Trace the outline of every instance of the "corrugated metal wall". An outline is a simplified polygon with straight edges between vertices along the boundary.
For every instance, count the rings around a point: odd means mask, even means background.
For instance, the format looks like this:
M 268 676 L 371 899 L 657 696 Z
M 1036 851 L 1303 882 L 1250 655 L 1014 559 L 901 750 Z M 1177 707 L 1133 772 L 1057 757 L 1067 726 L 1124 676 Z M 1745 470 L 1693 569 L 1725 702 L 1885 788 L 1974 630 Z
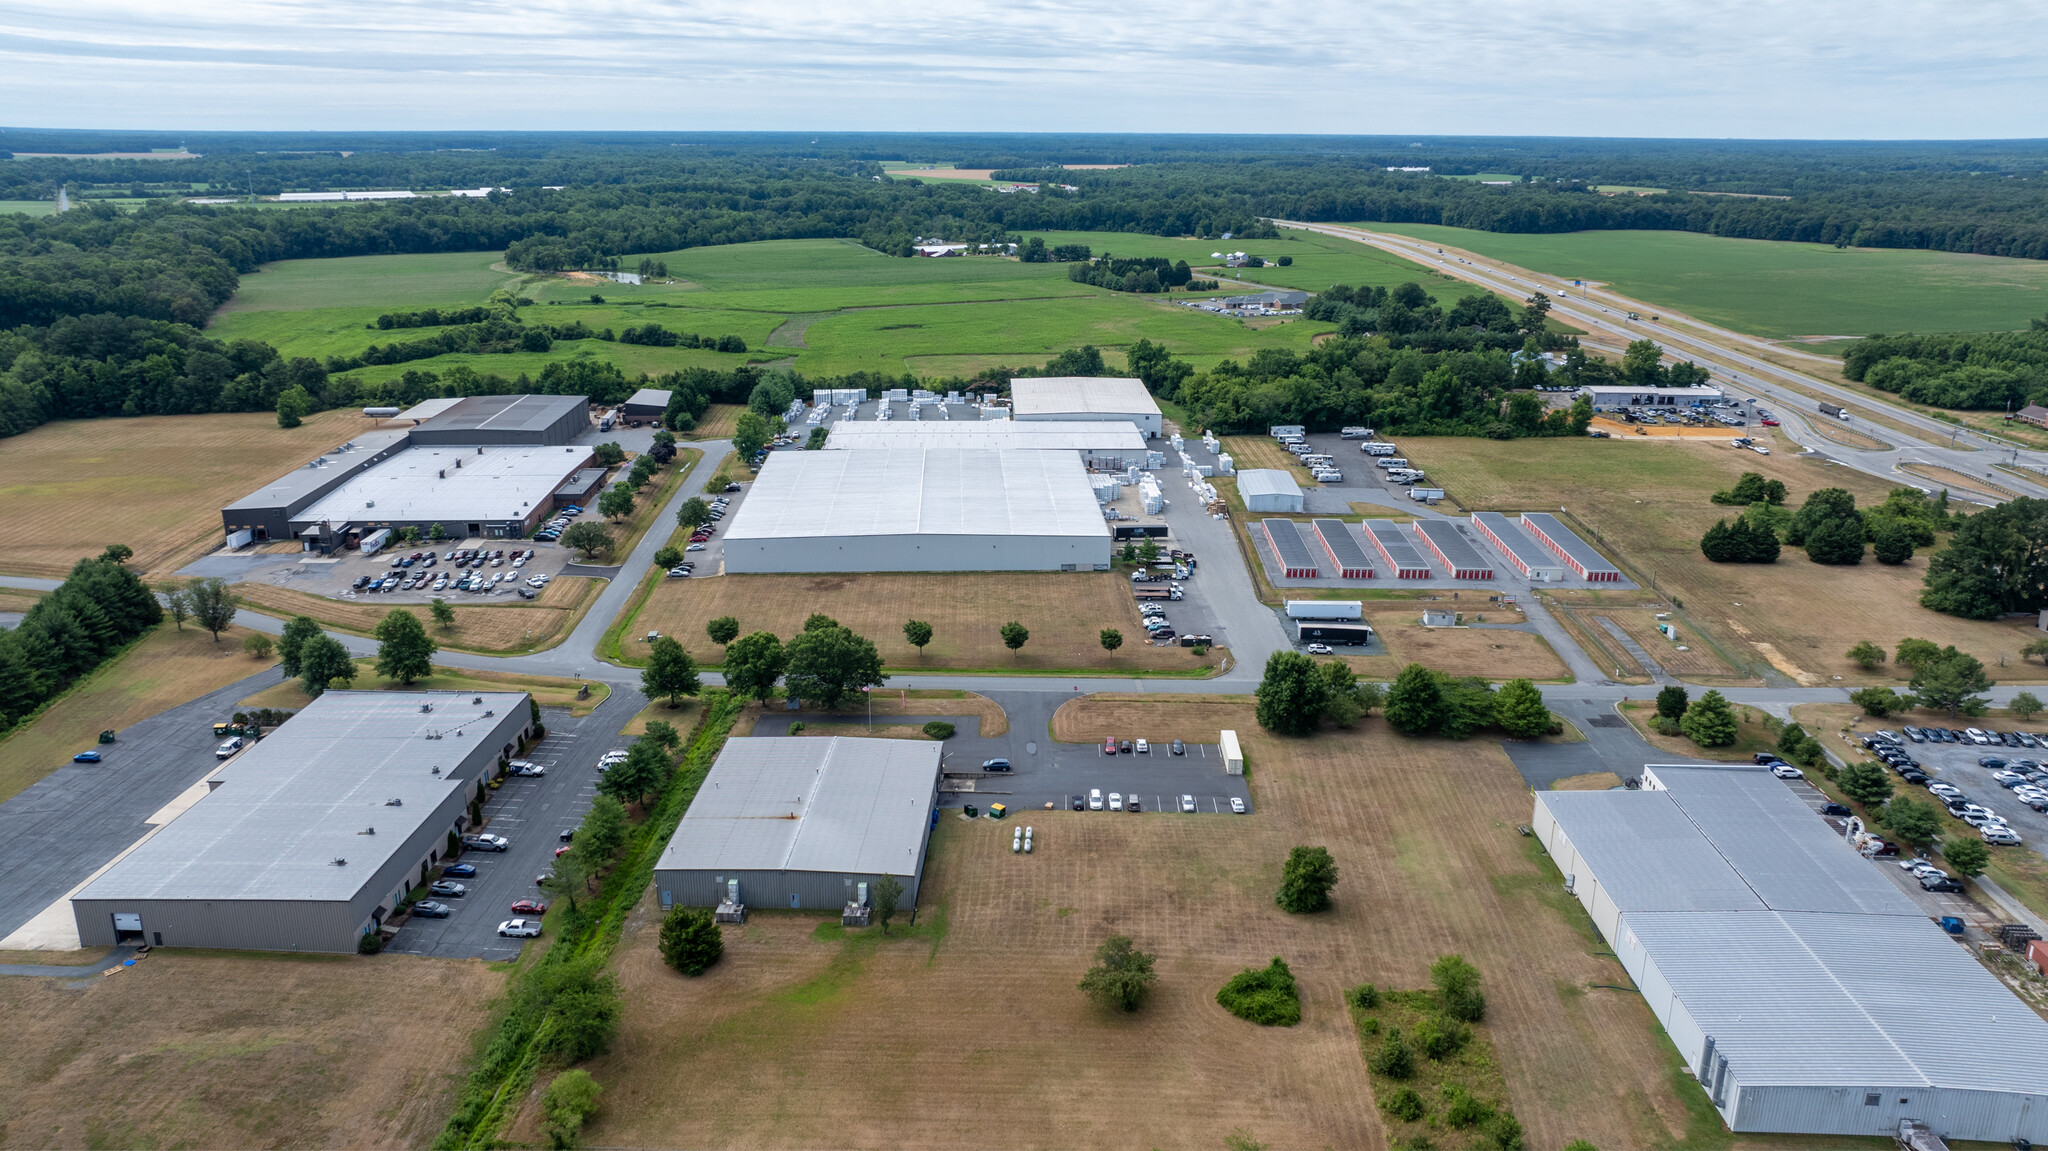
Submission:
M 2019 1136 L 2038 1143 L 2048 1136 L 2048 1095 L 2021 1096 L 2005 1093 L 1891 1085 L 1867 1085 L 1844 1087 L 1752 1087 L 1741 1090 L 1731 1128 L 1748 1132 L 1799 1132 L 1852 1135 L 1888 1135 L 1896 1132 L 1900 1119 L 1911 1118 L 1925 1122 L 1946 1139 L 2007 1143 Z M 1869 1095 L 1877 1095 L 1878 1105 L 1865 1105 Z
M 662 903 L 712 907 L 723 899 L 727 879 L 739 878 L 742 902 L 752 908 L 792 908 L 838 910 L 854 897 L 857 882 L 876 883 L 881 876 L 831 872 L 740 871 L 676 870 L 655 872 L 656 888 Z M 919 875 L 896 876 L 906 889 L 898 905 L 906 911 L 916 903 Z
M 961 571 L 1106 570 L 1112 557 L 1107 530 L 1098 535 L 1078 536 L 1036 535 L 911 535 L 788 537 L 771 539 L 728 539 L 723 548 L 727 573 L 881 572 L 906 571 Z

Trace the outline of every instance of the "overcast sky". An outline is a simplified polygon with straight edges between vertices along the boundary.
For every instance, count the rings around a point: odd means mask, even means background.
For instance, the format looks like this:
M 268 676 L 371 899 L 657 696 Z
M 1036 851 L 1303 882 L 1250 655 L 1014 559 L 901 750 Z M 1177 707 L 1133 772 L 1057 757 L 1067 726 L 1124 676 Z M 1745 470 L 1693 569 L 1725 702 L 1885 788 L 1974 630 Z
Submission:
M 539 129 L 1308 132 L 1847 138 L 2048 137 L 2048 3 L 1993 0 L 1796 0 L 1702 3 L 1697 0 L 1234 0 L 809 0 L 0 0 L 0 122 L 19 126 L 196 129 Z

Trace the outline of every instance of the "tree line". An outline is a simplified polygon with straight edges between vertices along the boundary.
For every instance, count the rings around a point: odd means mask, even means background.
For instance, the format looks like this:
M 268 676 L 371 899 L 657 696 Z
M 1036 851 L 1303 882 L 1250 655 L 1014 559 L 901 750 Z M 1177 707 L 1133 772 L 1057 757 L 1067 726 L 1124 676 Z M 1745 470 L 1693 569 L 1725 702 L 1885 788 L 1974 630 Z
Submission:
M 7 732 L 163 620 L 163 609 L 150 589 L 122 565 L 132 553 L 125 545 L 112 545 L 100 557 L 80 560 L 60 585 L 29 608 L 18 627 L 0 630 L 0 733 Z
M 2027 330 L 2011 332 L 1874 335 L 1854 342 L 1844 354 L 1844 375 L 1912 401 L 1939 407 L 1970 410 L 2014 409 L 2031 404 L 2048 404 L 2048 317 L 2034 319 Z

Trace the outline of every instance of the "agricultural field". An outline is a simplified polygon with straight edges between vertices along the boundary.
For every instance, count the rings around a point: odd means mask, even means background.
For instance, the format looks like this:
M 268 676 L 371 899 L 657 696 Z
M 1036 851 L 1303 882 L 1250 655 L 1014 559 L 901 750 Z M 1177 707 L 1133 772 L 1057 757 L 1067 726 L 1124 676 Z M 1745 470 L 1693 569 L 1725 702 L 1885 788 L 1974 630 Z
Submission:
M 548 362 L 582 356 L 614 363 L 630 376 L 702 366 L 728 370 L 743 363 L 786 363 L 811 376 L 866 370 L 939 376 L 1039 364 L 1065 349 L 1093 343 L 1116 359 L 1117 349 L 1146 337 L 1203 367 L 1267 347 L 1306 349 L 1316 326 L 1301 321 L 1257 325 L 1177 307 L 1178 297 L 1124 295 L 1069 281 L 1066 264 L 1026 264 L 1003 258 L 902 259 L 887 257 L 845 239 L 764 241 L 651 254 L 667 262 L 672 279 L 631 286 L 580 275 L 522 276 L 502 270 L 499 252 L 282 261 L 246 278 L 236 297 L 214 316 L 210 335 L 265 340 L 286 354 L 325 357 L 432 334 L 434 329 L 377 330 L 364 327 L 385 311 L 481 303 L 495 288 L 511 286 L 538 303 L 523 313 L 535 322 L 582 322 L 598 330 L 658 323 L 673 331 L 742 336 L 750 350 L 745 355 L 578 340 L 544 353 L 451 356 L 354 370 L 367 383 L 390 379 L 412 370 L 444 371 L 459 364 L 499 375 L 537 374 Z M 1417 265 L 1360 246 L 1319 236 L 1260 242 L 1296 258 L 1294 267 L 1258 269 L 1254 283 L 1319 289 L 1335 281 L 1388 284 L 1431 277 Z M 1223 243 L 1115 233 L 1045 233 L 1050 241 L 1087 243 L 1094 249 L 1204 261 Z M 1440 278 L 1431 287 L 1447 302 L 1475 290 Z
M 1976 331 L 2021 329 L 2048 310 L 2048 262 L 1908 249 L 1838 249 L 1830 245 L 1725 238 L 1689 232 L 1608 230 L 1558 234 L 1512 234 L 1413 224 L 1367 223 L 1352 226 L 1432 241 L 1565 279 L 1597 281 L 1635 299 L 1666 306 L 1738 331 L 1776 339 L 1821 335 L 1848 337 L 1884 331 Z
M 0 1016 L 9 1020 L 9 1044 L 23 1056 L 0 1061 L 0 1144 L 9 1147 L 227 1147 L 278 1146 L 421 1147 L 431 1143 L 454 1104 L 473 1034 L 483 1026 L 506 977 L 485 963 L 390 955 L 371 958 L 164 950 L 79 988 L 60 978 L 0 979 Z M 34 962 L 89 963 L 99 952 L 80 952 Z
M 660 581 L 625 631 L 624 656 L 644 660 L 647 650 L 638 638 L 650 630 L 677 637 L 701 663 L 716 663 L 723 657 L 703 630 L 708 620 L 729 615 L 738 619 L 743 634 L 766 629 L 787 640 L 799 632 L 806 617 L 821 611 L 876 643 L 885 665 L 893 671 L 967 669 L 1030 672 L 1082 669 L 1095 671 L 1199 674 L 1220 665 L 1219 652 L 1199 660 L 1190 649 L 1147 645 L 1127 579 L 1115 573 L 913 573 L 798 575 L 737 575 Z M 921 655 L 903 639 L 902 624 L 912 617 L 931 623 L 935 636 Z M 1003 645 L 997 630 L 1014 619 L 1031 632 L 1027 645 L 1013 653 Z M 1101 649 L 1098 632 L 1107 626 L 1122 631 L 1126 643 L 1112 654 Z
M 655 945 L 660 910 L 645 902 L 629 924 L 616 961 L 629 1007 L 613 1050 L 589 1066 L 607 1094 L 587 1139 L 596 1146 L 804 1146 L 1216 1146 L 1228 1132 L 1271 1147 L 1385 1147 L 1388 1142 L 1341 990 L 1364 981 L 1384 987 L 1423 987 L 1435 956 L 1461 952 L 1482 970 L 1506 1099 L 1537 1148 L 1585 1137 L 1601 1147 L 1665 1146 L 1688 1135 L 1690 1088 L 1640 996 L 1633 993 L 1533 842 L 1513 830 L 1528 818 L 1528 791 L 1498 746 L 1400 738 L 1374 719 L 1355 732 L 1288 741 L 1261 734 L 1246 702 L 1209 702 L 1156 721 L 1117 703 L 1120 728 L 1198 740 L 1227 725 L 1243 735 L 1259 807 L 1251 817 L 1030 812 L 1039 847 L 1030 857 L 1010 853 L 1008 825 L 949 817 L 936 828 L 915 927 L 849 932 L 820 916 L 769 910 L 726 932 L 725 958 L 701 979 L 686 979 L 661 965 Z M 1142 1010 L 1129 1015 L 1101 1010 L 1074 988 L 1097 945 L 1115 933 L 1158 955 L 1159 983 Z M 1233 972 L 1283 955 L 1302 984 L 1303 1023 L 1263 1029 L 1223 1012 L 1213 994 Z M 1271 898 L 1289 847 L 1326 844 L 1342 871 L 1331 912 L 1290 917 Z M 537 1141 L 531 1103 L 510 1136 Z
M 58 421 L 0 442 L 0 503 L 9 513 L 0 523 L 0 573 L 61 578 L 78 559 L 97 555 L 108 543 L 124 543 L 136 551 L 129 566 L 156 579 L 222 544 L 220 508 L 332 447 L 367 426 L 358 412 L 339 410 L 311 416 L 299 429 L 280 430 L 272 413 L 234 413 Z
M 455 624 L 446 630 L 433 621 L 429 605 L 380 603 L 370 600 L 344 601 L 268 584 L 242 583 L 232 588 L 247 607 L 282 619 L 304 614 L 338 630 L 368 636 L 392 610 L 408 611 L 419 619 L 440 646 L 488 652 L 529 652 L 548 648 L 568 634 L 602 589 L 600 581 L 587 577 L 565 576 L 551 581 L 534 601 L 472 606 L 460 595 L 449 600 L 455 611 Z
M 56 205 L 54 200 L 31 201 L 22 201 L 0 200 L 0 214 L 10 213 L 38 217 L 54 215 Z
M 1820 567 L 1791 547 L 1772 565 L 1711 564 L 1700 555 L 1698 541 L 1708 527 L 1736 510 L 1709 503 L 1712 492 L 1730 487 L 1744 470 L 1786 482 L 1793 508 L 1818 487 L 1844 487 L 1864 506 L 1880 502 L 1894 485 L 1863 473 L 1781 453 L 1764 458 L 1710 441 L 1538 439 L 1501 442 L 1445 437 L 1408 437 L 1402 446 L 1464 509 L 1512 512 L 1559 505 L 1601 538 L 1593 541 L 1639 580 L 1646 580 L 1682 605 L 1676 615 L 1681 628 L 1699 631 L 1748 676 L 1774 670 L 1805 685 L 1891 683 L 1889 665 L 1867 674 L 1842 654 L 1857 641 L 1866 638 L 1892 651 L 1901 638 L 1918 637 L 1971 652 L 2003 681 L 2048 681 L 2048 669 L 2021 661 L 2018 652 L 2034 632 L 2030 621 L 1970 621 L 1929 611 L 1917 606 L 1927 562 L 1925 553 L 1895 568 L 1867 559 L 1855 567 Z M 1631 607 L 1645 597 L 1632 593 L 1625 601 Z
M 240 648 L 249 631 L 236 627 L 223 632 L 217 644 L 209 633 L 189 625 L 182 631 L 167 621 L 114 661 L 97 669 L 30 723 L 0 738 L 0 802 L 7 800 L 67 763 L 73 754 L 93 747 L 99 732 L 111 728 L 118 730 L 271 667 L 275 659 L 255 660 Z
M 1132 233 L 1070 232 L 1025 232 L 1021 236 L 1042 236 L 1047 244 L 1088 244 L 1098 257 L 1106 252 L 1125 257 L 1161 257 L 1185 261 L 1203 277 L 1224 281 L 1224 294 L 1239 294 L 1249 290 L 1239 284 L 1319 291 L 1333 284 L 1392 286 L 1411 281 L 1423 284 L 1447 308 L 1463 297 L 1481 292 L 1480 287 L 1445 277 L 1407 259 L 1353 241 L 1296 230 L 1283 230 L 1277 240 L 1203 240 L 1161 237 Z M 1225 268 L 1211 254 L 1240 250 L 1263 257 L 1268 263 L 1262 268 Z M 1290 256 L 1292 264 L 1282 268 L 1273 261 Z

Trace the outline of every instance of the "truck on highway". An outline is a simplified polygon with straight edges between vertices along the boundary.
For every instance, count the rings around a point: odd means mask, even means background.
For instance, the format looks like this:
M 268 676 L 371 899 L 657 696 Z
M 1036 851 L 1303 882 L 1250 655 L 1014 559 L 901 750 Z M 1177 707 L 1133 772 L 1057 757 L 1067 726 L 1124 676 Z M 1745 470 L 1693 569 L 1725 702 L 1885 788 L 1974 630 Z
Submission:
M 1362 619 L 1362 601 L 1308 600 L 1289 600 L 1284 603 L 1285 614 L 1292 620 L 1321 620 L 1354 621 Z
M 1845 421 L 1849 420 L 1850 416 L 1847 410 L 1841 406 L 1824 402 L 1818 404 L 1818 410 L 1823 414 Z

